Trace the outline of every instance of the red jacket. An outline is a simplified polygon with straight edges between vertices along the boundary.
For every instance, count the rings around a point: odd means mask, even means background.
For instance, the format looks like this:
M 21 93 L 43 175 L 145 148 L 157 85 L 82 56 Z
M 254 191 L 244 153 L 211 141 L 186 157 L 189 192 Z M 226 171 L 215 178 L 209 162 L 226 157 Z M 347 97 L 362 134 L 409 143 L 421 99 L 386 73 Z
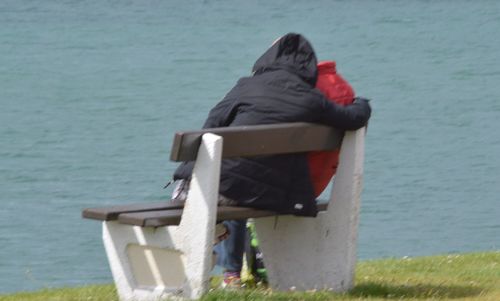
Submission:
M 345 105 L 352 103 L 355 95 L 354 91 L 347 81 L 336 72 L 336 63 L 333 61 L 323 61 L 318 64 L 318 79 L 315 87 L 320 90 L 329 100 L 338 104 Z M 308 161 L 311 178 L 315 194 L 317 198 L 327 186 L 337 169 L 339 158 L 339 151 L 319 151 L 317 152 L 312 152 L 308 154 Z

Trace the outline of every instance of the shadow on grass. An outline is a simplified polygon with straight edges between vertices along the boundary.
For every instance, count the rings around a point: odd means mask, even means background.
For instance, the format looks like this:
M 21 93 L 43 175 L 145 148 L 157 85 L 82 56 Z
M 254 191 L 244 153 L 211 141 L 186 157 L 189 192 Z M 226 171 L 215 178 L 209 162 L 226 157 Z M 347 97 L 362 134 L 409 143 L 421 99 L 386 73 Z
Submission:
M 415 284 L 413 285 L 391 285 L 375 283 L 366 283 L 364 284 L 357 285 L 347 294 L 356 297 L 375 297 L 391 299 L 418 298 L 428 298 L 432 297 L 439 298 L 459 298 L 477 296 L 483 292 L 485 292 L 485 288 L 469 286 L 447 285 Z

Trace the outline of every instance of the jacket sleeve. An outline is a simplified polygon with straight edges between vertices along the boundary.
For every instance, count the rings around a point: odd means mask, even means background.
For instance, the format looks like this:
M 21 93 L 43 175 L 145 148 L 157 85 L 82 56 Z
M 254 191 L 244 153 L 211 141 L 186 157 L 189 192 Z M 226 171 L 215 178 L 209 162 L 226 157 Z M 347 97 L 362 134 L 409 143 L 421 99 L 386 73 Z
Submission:
M 342 130 L 356 130 L 366 125 L 371 115 L 371 108 L 368 102 L 368 100 L 360 97 L 356 97 L 352 105 L 342 106 L 329 101 L 325 98 L 321 100 L 322 111 L 319 122 Z
M 209 114 L 202 128 L 207 128 L 224 127 L 228 126 L 233 120 L 237 110 L 236 105 L 236 98 L 232 97 L 231 92 L 226 95 L 226 97 L 210 110 Z
M 216 106 L 211 109 L 209 114 L 204 124 L 203 128 L 207 128 L 224 127 L 229 125 L 233 119 L 236 112 L 236 99 L 232 97 L 230 91 L 223 100 L 219 102 Z M 183 179 L 190 180 L 191 178 L 192 171 L 194 167 L 194 161 L 181 163 L 175 171 L 173 176 L 174 180 L 178 180 Z

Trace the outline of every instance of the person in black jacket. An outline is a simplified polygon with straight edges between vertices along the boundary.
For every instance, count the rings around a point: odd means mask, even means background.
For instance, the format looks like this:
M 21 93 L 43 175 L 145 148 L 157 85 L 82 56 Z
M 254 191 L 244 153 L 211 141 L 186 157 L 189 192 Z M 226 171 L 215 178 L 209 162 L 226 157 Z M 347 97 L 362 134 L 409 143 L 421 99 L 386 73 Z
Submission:
M 317 78 L 317 58 L 311 45 L 301 34 L 289 33 L 277 40 L 255 63 L 252 76 L 241 78 L 223 99 L 210 112 L 203 128 L 295 122 L 307 122 L 323 124 L 346 130 L 356 130 L 366 125 L 371 113 L 371 109 L 366 99 L 356 98 L 352 105 L 341 106 L 329 101 L 315 86 Z M 222 160 L 219 194 L 221 198 L 235 205 L 271 210 L 283 213 L 305 216 L 316 216 L 317 210 L 314 192 L 309 174 L 306 153 L 288 154 L 227 159 Z M 244 244 L 241 248 L 235 246 L 244 241 L 245 221 L 228 222 L 228 227 L 231 232 L 230 238 L 222 243 L 222 247 L 235 264 L 224 264 L 227 271 L 239 273 Z M 185 162 L 178 167 L 174 174 L 174 180 L 190 180 L 194 162 Z

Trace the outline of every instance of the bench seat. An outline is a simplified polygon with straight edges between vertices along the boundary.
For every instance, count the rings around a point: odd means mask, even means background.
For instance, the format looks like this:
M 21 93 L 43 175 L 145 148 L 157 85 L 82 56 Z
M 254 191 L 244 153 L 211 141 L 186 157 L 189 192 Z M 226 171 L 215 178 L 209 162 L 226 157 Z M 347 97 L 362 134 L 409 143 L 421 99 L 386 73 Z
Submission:
M 172 200 L 165 202 L 143 203 L 106 207 L 88 208 L 83 210 L 82 217 L 90 219 L 105 221 L 117 221 L 122 224 L 134 225 L 144 227 L 158 227 L 172 225 L 178 225 L 181 219 L 184 205 L 184 203 Z M 273 211 L 250 208 L 246 207 L 224 206 L 217 206 L 217 222 L 228 220 L 233 220 L 273 216 L 280 215 Z M 328 204 L 321 203 L 317 205 L 319 211 L 326 211 Z

